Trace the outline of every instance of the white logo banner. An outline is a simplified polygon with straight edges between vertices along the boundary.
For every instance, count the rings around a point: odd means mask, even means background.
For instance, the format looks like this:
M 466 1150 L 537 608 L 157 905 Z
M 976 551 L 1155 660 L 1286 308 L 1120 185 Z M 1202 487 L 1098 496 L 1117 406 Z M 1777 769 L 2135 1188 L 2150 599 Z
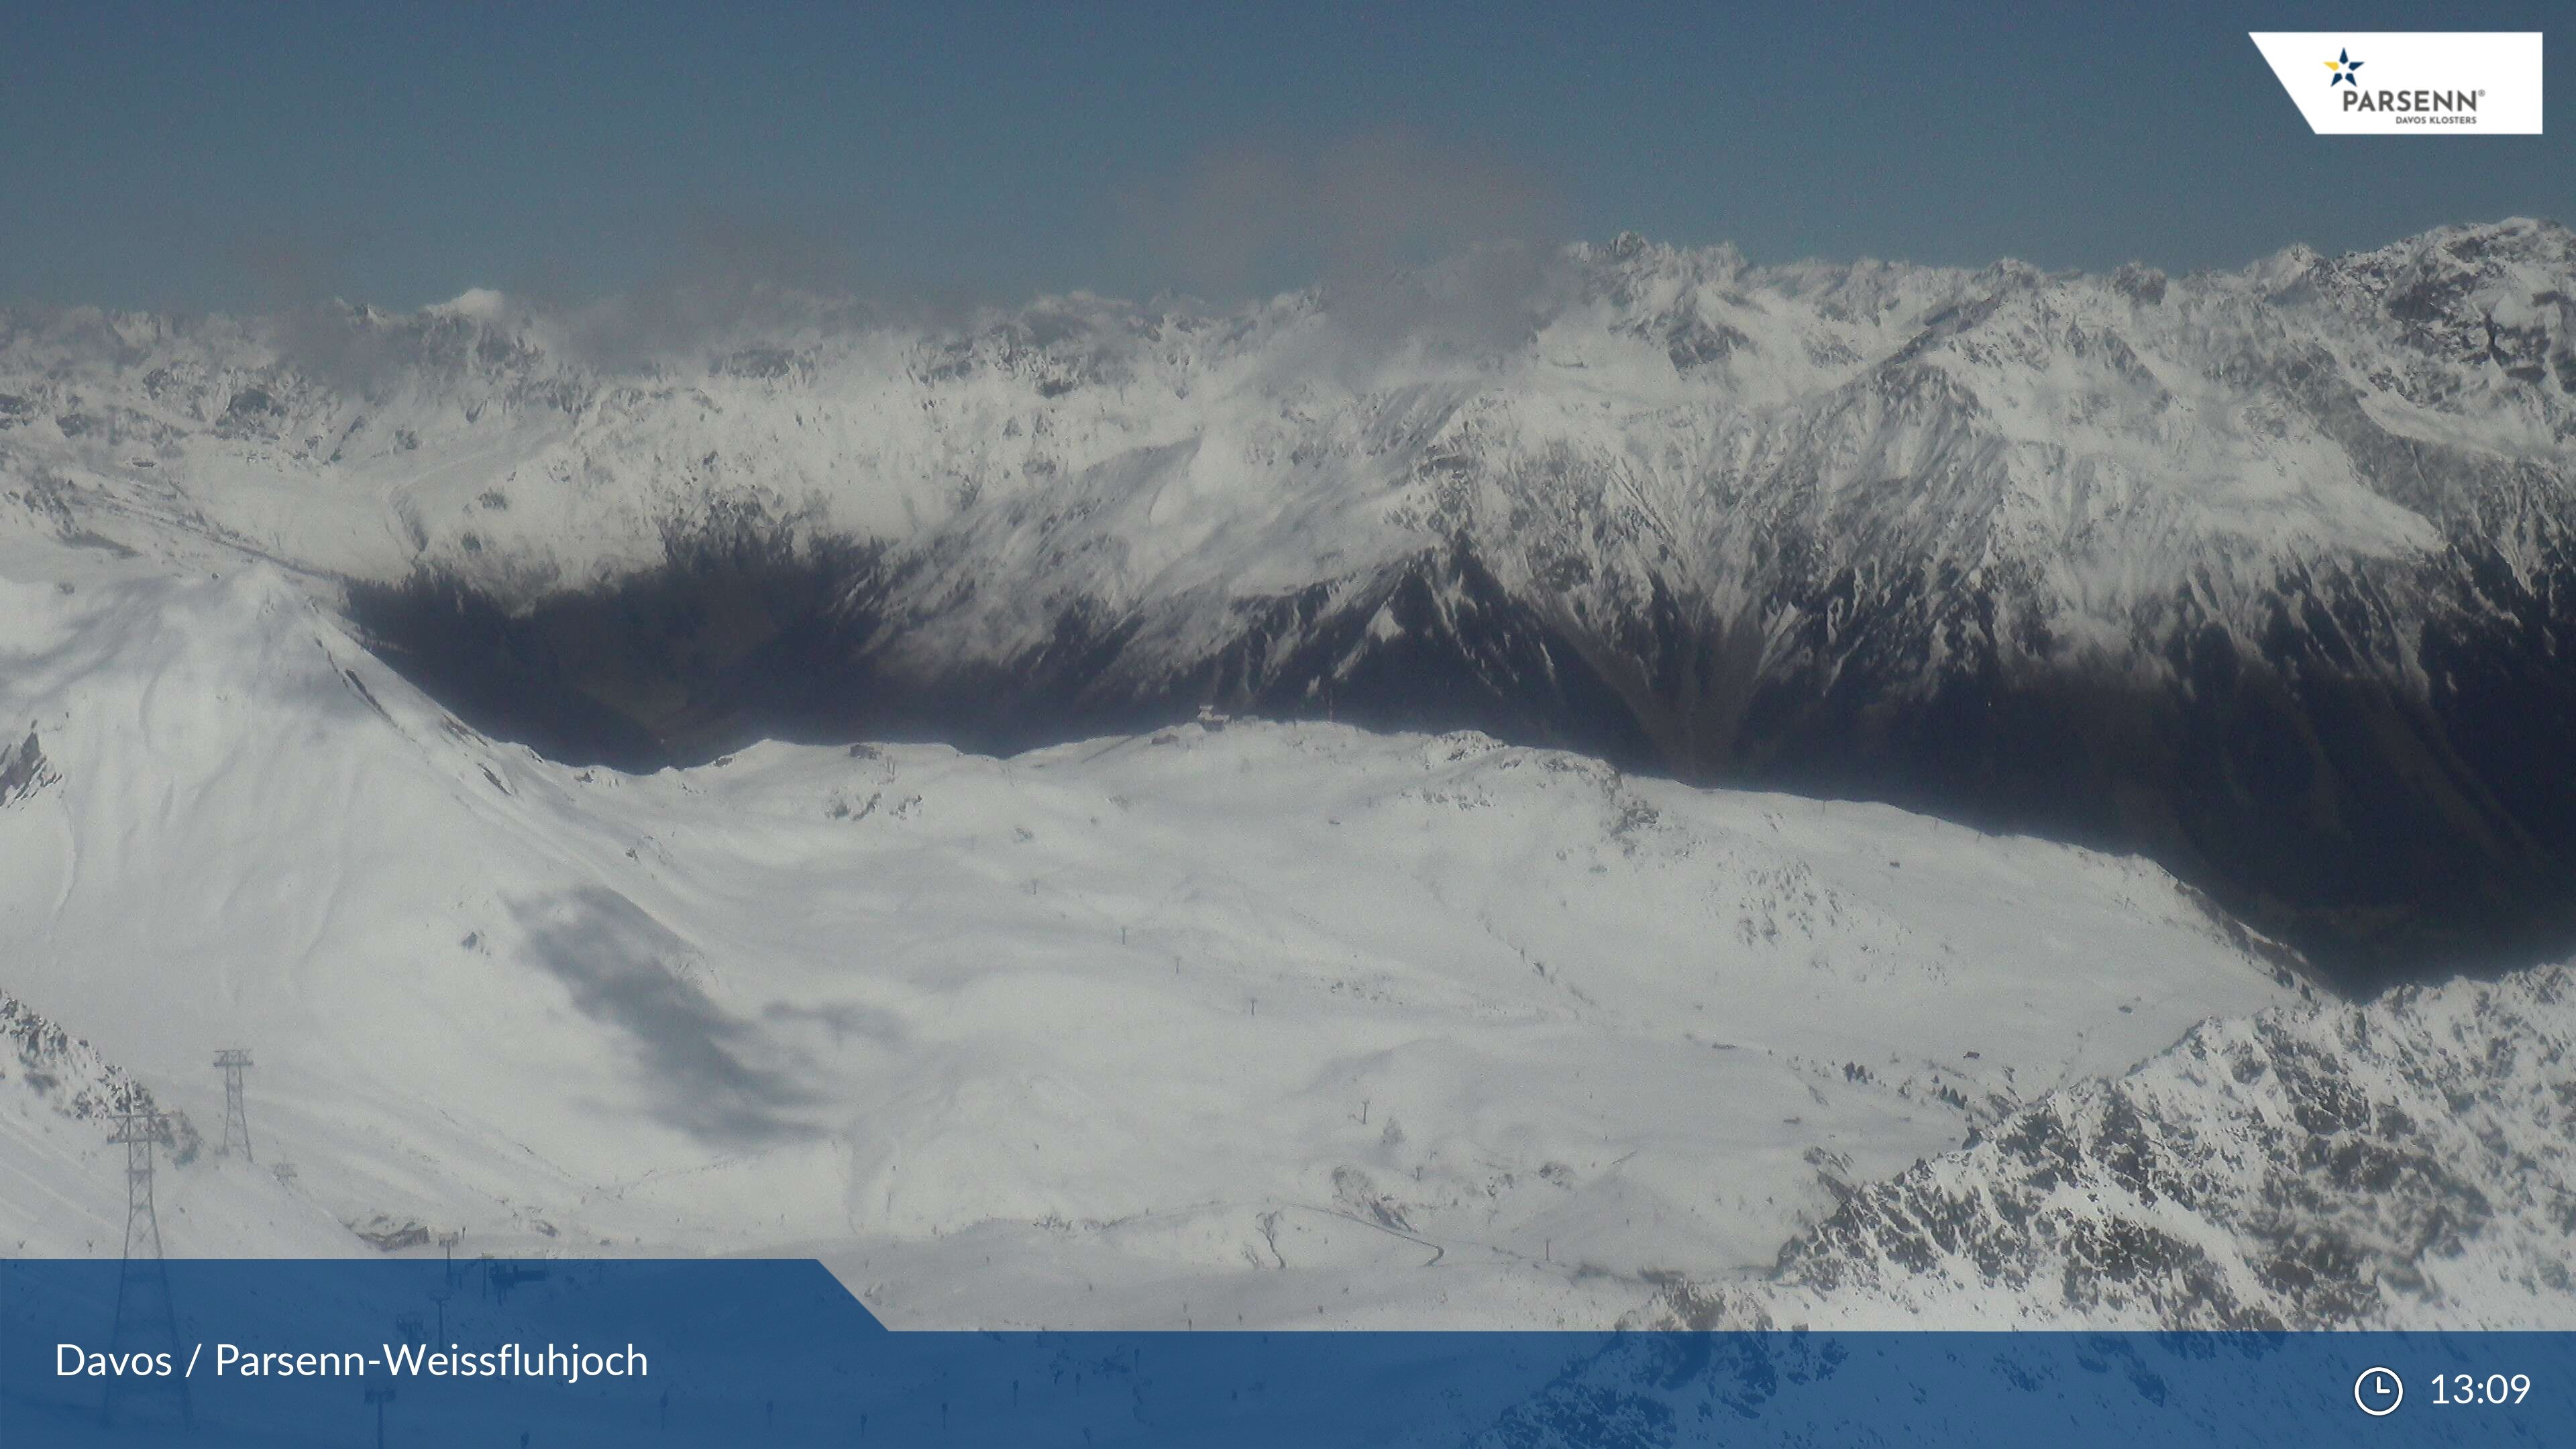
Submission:
M 2540 32 L 2470 33 L 2249 33 L 2251 38 L 2316 134 L 2475 135 L 2542 133 L 2543 36 Z

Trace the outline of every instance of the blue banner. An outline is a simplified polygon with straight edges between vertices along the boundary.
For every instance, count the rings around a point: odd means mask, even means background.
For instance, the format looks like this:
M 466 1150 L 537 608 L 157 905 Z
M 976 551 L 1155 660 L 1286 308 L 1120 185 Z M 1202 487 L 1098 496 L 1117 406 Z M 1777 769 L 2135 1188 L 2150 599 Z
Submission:
M 2576 1445 L 2576 1335 L 2492 1333 L 1769 1333 L 1765 1334 L 888 1332 L 818 1263 L 790 1261 L 381 1261 L 0 1262 L 0 1446 L 209 1445 L 567 1446 L 572 1445 L 1336 1446 L 2011 1445 Z

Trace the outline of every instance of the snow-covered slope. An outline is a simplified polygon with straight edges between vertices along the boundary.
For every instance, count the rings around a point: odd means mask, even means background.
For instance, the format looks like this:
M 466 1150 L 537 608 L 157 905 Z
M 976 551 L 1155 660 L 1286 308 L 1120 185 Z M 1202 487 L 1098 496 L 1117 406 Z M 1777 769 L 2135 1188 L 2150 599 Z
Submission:
M 1981 1132 L 1975 1144 L 1854 1192 L 1827 1221 L 1785 1246 L 1772 1280 L 1756 1286 L 1668 1284 L 1648 1322 L 1698 1326 L 2118 1326 L 2203 1329 L 2425 1327 L 2565 1329 L 2576 1317 L 2576 972 L 2562 965 L 2517 972 L 2498 981 L 2401 988 L 2376 1001 L 2207 1023 L 2129 1076 L 2055 1093 Z
M 467 1250 L 819 1253 L 898 1323 L 1606 1323 L 1646 1300 L 1650 1273 L 1753 1270 L 1836 1200 L 1818 1175 L 1883 1176 L 2046 1092 L 2129 1066 L 2210 1013 L 2243 1014 L 2300 994 L 2275 955 L 2150 864 L 1865 806 L 1695 789 L 1486 739 L 1218 721 L 989 759 L 938 746 L 756 747 L 700 767 L 639 775 L 557 764 L 459 725 L 266 564 L 181 575 L 162 560 L 0 540 L 0 708 L 21 765 L 0 802 L 0 985 L 201 1124 L 221 1118 L 215 1049 L 249 1046 L 258 1166 L 206 1152 L 163 1171 L 173 1253 L 367 1251 L 345 1228 L 464 1230 Z M 13 1079 L 0 1118 L 0 1239 L 35 1254 L 105 1251 L 122 1219 L 120 1159 Z
M 125 1187 L 127 1148 L 109 1143 L 114 1113 L 163 1110 L 170 1130 L 156 1154 L 155 1196 L 166 1248 L 195 1244 L 200 1252 L 253 1251 L 274 1255 L 333 1256 L 350 1251 L 351 1235 L 315 1204 L 294 1194 L 288 1181 L 248 1160 L 216 1155 L 185 1110 L 168 1110 L 148 1087 L 105 1058 L 91 1045 L 0 989 L 0 1170 L 0 1257 L 115 1256 L 128 1229 Z
M 1709 777 L 1821 787 L 2138 847 L 2361 974 L 2512 946 L 2571 920 L 2576 791 L 2556 748 L 2576 727 L 2576 239 L 2552 222 L 2447 228 L 2340 259 L 2295 249 L 2234 274 L 2085 276 L 1868 264 L 1770 268 L 1636 241 L 1573 248 L 1500 297 L 1473 257 L 1351 302 L 1314 292 L 1224 315 L 1075 296 L 949 323 L 787 297 L 688 343 L 602 361 L 595 316 L 532 311 L 489 296 L 404 317 L 347 309 L 247 322 L 73 312 L 0 314 L 0 526 L 231 566 L 245 551 L 357 581 L 363 617 L 482 722 L 598 757 L 705 756 L 745 731 L 853 738 L 897 728 L 1018 749 L 1219 707 L 1501 734 Z

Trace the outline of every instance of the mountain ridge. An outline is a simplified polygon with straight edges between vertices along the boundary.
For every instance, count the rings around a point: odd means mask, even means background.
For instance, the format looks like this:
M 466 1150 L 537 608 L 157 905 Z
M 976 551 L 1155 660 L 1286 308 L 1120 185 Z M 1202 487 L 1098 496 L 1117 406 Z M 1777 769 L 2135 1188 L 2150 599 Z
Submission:
M 1636 1326 L 1753 1328 L 2017 1323 L 2025 1327 L 2122 1325 L 2205 1331 L 2363 1329 L 2397 1324 L 2552 1328 L 2576 1287 L 2566 1118 L 2576 976 L 2565 964 L 2512 973 L 2494 982 L 2399 988 L 2370 1003 L 2278 1008 L 2248 1020 L 2210 1020 L 2127 1075 L 2058 1092 L 1972 1134 L 1965 1146 L 1884 1181 L 1851 1185 L 1833 1215 L 1786 1244 L 1768 1280 L 1752 1285 L 1667 1284 Z
M 653 308 L 550 314 L 491 297 L 402 317 L 347 309 L 261 324 L 78 316 L 0 319 L 1 464 L 36 526 L 146 549 L 213 537 L 348 583 L 352 616 L 481 725 L 569 757 L 705 759 L 761 734 L 817 740 L 899 732 L 1009 750 L 1221 709 L 1407 728 L 1479 728 L 1700 779 L 1859 797 L 2143 850 L 2363 985 L 2446 959 L 2532 960 L 2576 933 L 2576 788 L 2553 746 L 2576 726 L 2576 245 L 2564 226 L 2520 220 L 2450 228 L 2336 259 L 2295 247 L 2233 274 L 1748 264 L 1729 248 L 1682 252 L 1629 237 L 1502 266 L 1475 256 L 1356 290 L 1302 292 L 1221 315 L 1073 296 L 931 325 L 857 305 L 755 297 L 687 342 L 653 348 Z

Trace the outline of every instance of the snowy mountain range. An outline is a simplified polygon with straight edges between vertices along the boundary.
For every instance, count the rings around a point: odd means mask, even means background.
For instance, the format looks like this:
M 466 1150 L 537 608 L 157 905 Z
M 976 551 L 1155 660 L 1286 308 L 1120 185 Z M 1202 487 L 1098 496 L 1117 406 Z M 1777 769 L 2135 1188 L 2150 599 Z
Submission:
M 2531 957 L 2569 926 L 2576 790 L 2557 745 L 2575 732 L 2576 237 L 2551 222 L 2459 226 L 2339 259 L 2294 249 L 2235 274 L 2091 276 L 1870 264 L 1770 268 L 1623 239 L 1539 259 L 1473 256 L 1356 297 L 1307 292 L 1228 314 L 1076 296 L 945 320 L 780 295 L 677 334 L 639 305 L 546 312 L 485 292 L 413 315 L 340 308 L 253 321 L 63 312 L 0 315 L 0 472 L 21 526 L 124 544 L 172 529 L 350 584 L 359 621 L 481 725 L 565 757 L 633 765 L 702 760 L 753 737 L 921 737 L 1008 750 L 1184 719 L 1197 707 L 1499 734 L 1678 775 L 1880 799 L 2147 852 L 2357 982 L 2471 954 Z
M 213 1051 L 256 1047 L 260 1163 L 203 1151 L 169 1172 L 173 1252 L 313 1254 L 462 1230 L 477 1250 L 811 1253 L 898 1324 L 1539 1324 L 2041 1318 L 2078 1322 L 2567 1322 L 2563 1156 L 2512 1145 L 2564 1129 L 2566 992 L 2548 968 L 2346 1006 L 2320 997 L 2564 953 L 2576 915 L 2576 234 L 2521 220 L 2188 278 L 1858 265 L 1767 268 L 1626 239 L 1545 257 L 1475 255 L 1357 296 L 1315 291 L 1228 313 L 1077 297 L 952 318 L 780 295 L 678 331 L 639 302 L 544 310 L 486 292 L 410 315 L 341 307 L 262 319 L 0 312 L 0 1019 L 19 1044 L 0 1093 L 0 1237 L 29 1253 L 99 1252 L 122 1228 L 121 1169 L 80 1104 L 125 1091 L 215 1121 Z M 2052 1295 L 2115 1261 L 2136 1269 L 2118 1296 Z

